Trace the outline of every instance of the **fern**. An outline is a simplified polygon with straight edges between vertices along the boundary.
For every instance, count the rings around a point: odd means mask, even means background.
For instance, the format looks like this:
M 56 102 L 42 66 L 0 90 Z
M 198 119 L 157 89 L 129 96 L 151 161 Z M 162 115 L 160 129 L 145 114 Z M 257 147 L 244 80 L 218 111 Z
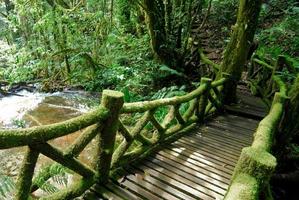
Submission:
M 1 197 L 7 198 L 6 197 L 15 189 L 15 184 L 12 178 L 4 174 L 3 175 L 0 171 L 0 199 L 2 199 Z
M 48 193 L 54 193 L 58 191 L 58 190 L 54 185 L 50 183 L 50 180 L 53 180 L 53 182 L 59 184 L 57 185 L 65 186 L 68 184 L 68 180 L 67 173 L 71 172 L 68 169 L 61 165 L 56 163 L 55 163 L 53 164 L 52 164 L 42 168 L 37 175 L 33 180 L 33 188 L 35 189 L 39 188 L 43 190 Z
M 45 182 L 41 187 L 40 189 L 41 189 L 49 194 L 54 194 L 52 193 L 58 192 L 59 189 L 50 183 L 49 182 Z

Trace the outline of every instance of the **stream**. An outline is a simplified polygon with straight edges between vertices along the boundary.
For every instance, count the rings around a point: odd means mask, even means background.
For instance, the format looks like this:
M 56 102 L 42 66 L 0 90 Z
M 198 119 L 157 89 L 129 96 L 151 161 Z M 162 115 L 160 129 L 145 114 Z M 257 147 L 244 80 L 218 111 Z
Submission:
M 94 106 L 98 105 L 98 98 L 82 91 L 68 91 L 49 94 L 50 93 L 39 93 L 37 92 L 33 93 L 23 90 L 11 96 L 0 98 L 0 105 L 1 110 L 0 115 L 0 127 L 3 129 L 31 127 L 35 126 L 51 124 L 64 121 L 75 117 L 90 110 Z M 0 199 L 12 199 L 12 194 L 5 190 L 4 179 L 8 178 L 15 183 L 24 154 L 25 147 L 19 147 L 21 148 L 16 148 L 4 150 L 0 150 Z M 60 149 L 64 149 L 76 139 L 82 130 L 75 133 L 50 141 L 51 144 Z M 87 164 L 91 164 L 90 162 L 94 153 L 94 146 L 92 141 L 80 155 L 78 159 Z M 40 155 L 35 170 L 35 174 L 42 166 L 54 163 L 50 159 Z M 67 183 L 70 183 L 74 177 L 73 175 L 69 175 Z M 38 190 L 35 195 L 39 196 L 43 194 L 43 191 Z M 1 190 L 4 190 L 5 196 L 1 195 Z M 60 188 L 56 183 L 55 187 Z

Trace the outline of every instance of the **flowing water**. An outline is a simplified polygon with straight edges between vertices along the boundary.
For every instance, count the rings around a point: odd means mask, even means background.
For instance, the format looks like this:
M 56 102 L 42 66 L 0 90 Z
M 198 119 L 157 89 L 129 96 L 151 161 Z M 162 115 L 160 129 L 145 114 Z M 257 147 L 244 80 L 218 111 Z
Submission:
M 98 104 L 98 99 L 83 92 L 60 92 L 51 94 L 41 93 L 33 93 L 26 91 L 22 91 L 12 96 L 6 97 L 0 99 L 0 106 L 1 110 L 0 115 L 0 127 L 3 129 L 29 127 L 57 123 L 77 116 L 86 112 Z M 25 147 L 16 148 L 5 150 L 0 150 L 0 199 L 11 199 L 11 194 L 5 190 L 5 184 L 4 181 L 7 177 L 15 183 L 18 174 L 24 153 Z M 81 131 L 50 141 L 51 144 L 61 149 L 65 148 L 77 138 Z M 79 157 L 82 162 L 89 164 L 94 151 L 94 146 L 90 143 Z M 54 162 L 44 156 L 40 156 L 35 170 L 38 171 L 43 166 Z M 5 191 L 6 197 L 1 196 L 1 190 Z M 73 179 L 71 175 L 68 179 Z

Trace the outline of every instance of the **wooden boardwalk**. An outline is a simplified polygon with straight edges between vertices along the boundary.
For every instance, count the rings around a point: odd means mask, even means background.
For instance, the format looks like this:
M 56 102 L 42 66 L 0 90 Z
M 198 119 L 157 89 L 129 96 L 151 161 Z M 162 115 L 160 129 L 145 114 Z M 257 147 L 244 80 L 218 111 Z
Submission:
M 192 132 L 173 143 L 166 146 L 137 165 L 132 165 L 126 168 L 126 173 L 124 177 L 108 184 L 104 187 L 94 186 L 90 190 L 85 193 L 84 198 L 88 200 L 107 199 L 129 199 L 143 199 L 156 200 L 165 199 L 170 200 L 181 199 L 185 200 L 200 199 L 208 200 L 211 199 L 223 199 L 229 185 L 232 174 L 242 148 L 246 146 L 250 146 L 253 138 L 253 134 L 259 122 L 257 119 L 265 115 L 266 111 L 262 108 L 261 104 L 255 104 L 249 99 L 250 105 L 244 106 L 230 107 L 228 113 L 234 113 L 234 109 L 241 110 L 247 117 L 238 116 L 237 114 L 227 114 L 219 116 L 203 125 L 198 127 Z M 261 111 L 255 116 L 253 112 L 257 110 Z M 256 110 L 251 110 L 254 105 Z M 249 115 L 253 115 L 251 119 Z

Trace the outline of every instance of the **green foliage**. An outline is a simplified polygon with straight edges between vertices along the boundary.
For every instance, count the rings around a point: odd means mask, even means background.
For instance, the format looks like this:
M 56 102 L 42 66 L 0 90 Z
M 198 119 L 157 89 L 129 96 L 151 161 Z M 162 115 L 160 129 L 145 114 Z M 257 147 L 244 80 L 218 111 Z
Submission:
M 160 69 L 162 73 L 160 76 L 162 76 L 161 79 L 164 75 L 164 78 L 171 75 L 175 75 L 179 77 L 185 77 L 185 76 L 182 72 L 176 71 L 178 70 L 172 69 L 170 68 L 165 65 L 162 65 L 160 68 Z
M 234 24 L 235 21 L 237 16 L 237 11 L 236 13 L 238 6 L 238 0 L 214 0 L 213 3 L 214 12 L 213 17 L 217 19 L 218 22 L 224 25 L 230 25 Z
M 25 128 L 27 124 L 26 125 L 26 121 L 21 119 L 13 119 L 12 121 L 12 125 L 18 128 Z
M 68 173 L 71 171 L 59 164 L 49 164 L 51 165 L 44 166 L 42 167 L 37 176 L 33 179 L 33 183 L 39 187 L 39 188 L 48 193 L 54 193 L 58 191 L 58 188 L 52 184 L 50 180 L 51 180 L 55 183 L 62 186 L 66 186 L 68 183 Z
M 159 99 L 168 98 L 176 96 L 182 96 L 186 94 L 186 87 L 184 86 L 180 87 L 176 86 L 172 86 L 172 87 L 165 88 L 165 87 L 158 91 L 152 96 L 151 100 Z M 164 119 L 169 110 L 169 108 L 167 107 L 160 107 L 155 111 L 155 115 L 156 119 L 160 122 Z M 180 112 L 185 112 L 187 109 L 188 104 L 183 104 L 180 108 Z
M 0 171 L 0 198 L 8 198 L 6 197 L 11 196 L 11 194 L 15 188 L 15 186 L 14 182 L 12 178 L 4 174 Z
M 292 56 L 296 66 L 298 65 L 299 39 L 299 29 L 298 31 L 299 23 L 298 19 L 299 17 L 299 10 L 298 3 L 295 3 L 295 1 L 289 1 L 287 2 L 274 0 L 269 2 L 269 4 L 264 4 L 262 11 L 261 18 L 264 23 L 270 27 L 263 30 L 256 36 L 259 42 L 259 48 L 256 53 L 261 57 L 265 57 L 269 59 L 275 59 L 281 54 L 286 56 L 290 58 L 290 60 Z M 275 17 L 278 22 L 273 21 Z M 272 21 L 268 22 L 270 19 L 272 19 Z

